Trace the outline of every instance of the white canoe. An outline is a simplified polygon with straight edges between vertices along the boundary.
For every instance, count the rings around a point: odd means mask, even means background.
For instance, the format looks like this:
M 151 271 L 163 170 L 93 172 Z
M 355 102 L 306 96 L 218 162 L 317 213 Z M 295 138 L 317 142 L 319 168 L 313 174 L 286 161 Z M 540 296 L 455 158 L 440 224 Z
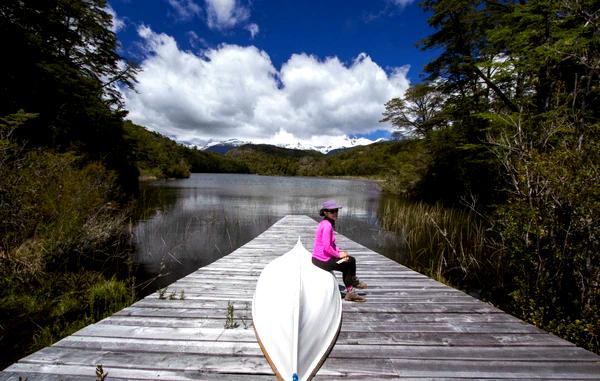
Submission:
M 320 367 L 336 340 L 341 325 L 342 303 L 336 280 L 332 273 L 322 270 L 312 264 L 311 255 L 299 241 L 294 248 L 271 262 L 264 268 L 258 280 L 252 306 L 253 323 L 256 336 L 264 355 L 278 378 L 285 381 L 310 380 Z

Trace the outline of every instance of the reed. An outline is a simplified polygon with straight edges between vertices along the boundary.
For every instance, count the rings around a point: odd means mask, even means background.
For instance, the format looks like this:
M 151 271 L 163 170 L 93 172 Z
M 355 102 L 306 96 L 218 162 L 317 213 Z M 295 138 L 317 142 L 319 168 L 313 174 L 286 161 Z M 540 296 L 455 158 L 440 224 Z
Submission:
M 226 320 L 224 326 L 225 329 L 233 329 L 238 327 L 239 323 L 235 321 L 234 316 L 235 311 L 234 304 L 230 301 L 228 301 L 227 308 Z
M 445 283 L 477 292 L 486 286 L 492 272 L 501 271 L 499 255 L 495 250 L 486 221 L 474 213 L 467 210 L 445 208 L 439 205 L 431 205 L 419 202 L 413 203 L 391 200 L 381 203 L 379 214 L 381 228 L 396 233 L 400 239 L 401 257 L 396 258 L 405 265 Z M 493 279 L 498 279 L 495 274 Z

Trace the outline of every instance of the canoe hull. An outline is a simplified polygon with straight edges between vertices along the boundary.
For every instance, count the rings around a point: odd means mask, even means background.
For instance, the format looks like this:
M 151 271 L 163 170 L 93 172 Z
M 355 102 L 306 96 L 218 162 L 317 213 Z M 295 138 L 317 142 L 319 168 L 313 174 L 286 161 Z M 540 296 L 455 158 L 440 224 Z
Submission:
M 336 280 L 332 273 L 323 270 L 313 265 L 311 259 L 312 255 L 304 248 L 299 240 L 293 249 L 269 263 L 262 272 L 258 280 L 252 306 L 253 321 L 256 336 L 262 351 L 277 376 L 281 380 L 294 380 L 294 374 L 299 381 L 311 379 L 322 364 L 335 342 L 341 326 L 342 304 Z

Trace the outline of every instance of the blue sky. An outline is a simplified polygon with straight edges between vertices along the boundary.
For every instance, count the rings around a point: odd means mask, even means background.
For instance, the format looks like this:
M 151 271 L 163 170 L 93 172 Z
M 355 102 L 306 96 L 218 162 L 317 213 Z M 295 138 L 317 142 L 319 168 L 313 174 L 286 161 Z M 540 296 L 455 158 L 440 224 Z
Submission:
M 315 145 L 343 146 L 348 136 L 374 138 L 388 135 L 392 126 L 379 123 L 385 102 L 404 93 L 408 86 L 422 80 L 424 65 L 432 59 L 434 52 L 423 52 L 415 46 L 417 42 L 432 32 L 420 7 L 413 0 L 279 1 L 255 0 L 109 0 L 109 6 L 115 20 L 114 27 L 119 39 L 121 55 L 138 63 L 141 67 L 135 92 L 123 90 L 124 99 L 133 121 L 183 142 L 201 145 L 207 142 L 235 138 L 249 141 L 277 144 L 300 142 Z

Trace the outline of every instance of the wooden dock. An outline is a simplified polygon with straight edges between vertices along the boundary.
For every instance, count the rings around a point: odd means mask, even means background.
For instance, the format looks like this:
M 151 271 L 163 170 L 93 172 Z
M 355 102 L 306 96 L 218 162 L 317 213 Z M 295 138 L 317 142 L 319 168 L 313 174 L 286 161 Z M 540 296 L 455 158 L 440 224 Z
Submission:
M 337 244 L 358 259 L 358 276 L 369 284 L 366 304 L 343 302 L 343 322 L 338 341 L 314 380 L 446 379 L 600 380 L 600 357 L 521 321 L 492 306 L 417 273 L 338 234 Z M 300 236 L 306 248 L 311 249 L 316 222 L 308 216 L 285 216 L 255 239 L 219 260 L 190 274 L 169 286 L 163 300 L 154 293 L 117 313 L 23 359 L 0 372 L 0 380 L 86 380 L 96 380 L 96 365 L 100 363 L 108 374 L 105 380 L 273 380 L 274 376 L 259 348 L 252 328 L 251 303 L 256 281 L 263 267 L 273 259 L 291 249 Z M 224 329 L 229 303 L 234 307 L 233 323 L 239 324 L 237 328 Z

